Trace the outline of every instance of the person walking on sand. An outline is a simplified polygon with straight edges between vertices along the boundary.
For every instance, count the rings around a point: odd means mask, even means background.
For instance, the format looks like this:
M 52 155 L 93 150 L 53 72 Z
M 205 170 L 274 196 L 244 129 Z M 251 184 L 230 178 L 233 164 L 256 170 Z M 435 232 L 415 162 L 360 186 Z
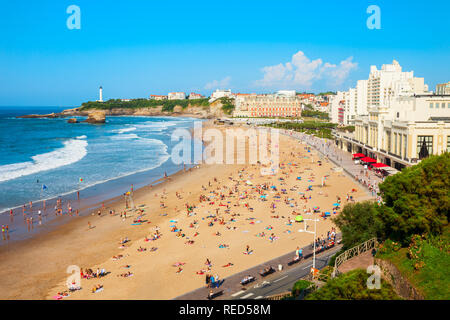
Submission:
M 88 220 L 88 230 L 91 229 L 91 224 Z

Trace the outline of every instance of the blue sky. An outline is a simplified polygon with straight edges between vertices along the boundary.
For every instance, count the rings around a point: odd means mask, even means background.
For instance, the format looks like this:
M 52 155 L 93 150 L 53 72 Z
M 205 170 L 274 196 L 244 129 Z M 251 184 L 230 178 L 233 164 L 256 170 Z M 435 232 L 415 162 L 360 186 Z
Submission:
M 85 101 L 98 99 L 98 85 L 104 86 L 104 99 L 146 97 L 150 94 L 165 94 L 169 91 L 198 92 L 209 95 L 217 86 L 231 89 L 235 92 L 270 92 L 285 88 L 315 92 L 344 89 L 355 85 L 356 80 L 367 78 L 370 66 L 399 61 L 405 71 L 412 70 L 432 88 L 438 83 L 450 81 L 450 28 L 449 23 L 450 1 L 443 0 L 423 1 L 407 0 L 303 1 L 151 1 L 64 0 L 16 1 L 0 0 L 0 105 L 7 106 L 45 105 L 52 106 L 76 106 Z M 69 30 L 66 25 L 68 6 L 74 4 L 81 8 L 81 30 Z M 373 4 L 379 6 L 381 11 L 381 30 L 367 29 L 367 7 Z M 299 72 L 290 74 L 286 70 L 293 66 Z M 299 74 L 299 79 L 289 78 Z

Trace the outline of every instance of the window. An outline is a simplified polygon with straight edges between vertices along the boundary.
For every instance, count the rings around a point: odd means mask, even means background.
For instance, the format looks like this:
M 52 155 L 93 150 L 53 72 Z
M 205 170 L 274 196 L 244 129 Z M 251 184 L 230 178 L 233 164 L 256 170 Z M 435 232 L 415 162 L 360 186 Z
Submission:
M 442 103 L 441 106 L 443 108 L 445 108 L 445 103 Z
M 450 101 L 448 104 L 448 108 L 450 108 Z
M 450 152 L 450 136 L 447 136 L 447 152 Z
M 430 103 L 430 109 L 434 108 L 433 107 L 433 103 Z
M 428 152 L 429 155 L 433 154 L 433 136 L 418 136 L 417 139 L 417 156 L 420 160 L 419 154 L 423 144 L 425 142 Z

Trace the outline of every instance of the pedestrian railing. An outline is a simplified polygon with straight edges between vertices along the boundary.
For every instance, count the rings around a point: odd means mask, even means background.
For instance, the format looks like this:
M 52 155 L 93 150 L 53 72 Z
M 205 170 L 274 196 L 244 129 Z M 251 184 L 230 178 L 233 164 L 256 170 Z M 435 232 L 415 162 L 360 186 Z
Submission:
M 266 300 L 281 300 L 285 298 L 291 297 L 292 296 L 292 292 L 289 291 L 265 297 Z
M 339 273 L 338 269 L 340 265 L 341 265 L 346 261 L 376 247 L 377 243 L 377 238 L 372 238 L 372 239 L 365 241 L 365 242 L 345 251 L 336 258 L 333 271 L 331 275 L 332 278 L 336 277 Z

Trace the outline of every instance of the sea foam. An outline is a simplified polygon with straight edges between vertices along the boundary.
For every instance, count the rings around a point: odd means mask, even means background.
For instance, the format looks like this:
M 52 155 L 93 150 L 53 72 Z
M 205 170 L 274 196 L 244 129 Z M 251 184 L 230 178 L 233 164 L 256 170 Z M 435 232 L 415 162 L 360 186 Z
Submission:
M 86 140 L 72 139 L 64 142 L 63 147 L 47 153 L 36 155 L 31 157 L 32 161 L 11 164 L 0 166 L 0 182 L 11 180 L 24 176 L 34 174 L 40 172 L 58 168 L 64 166 L 77 162 L 86 156 L 88 143 Z

